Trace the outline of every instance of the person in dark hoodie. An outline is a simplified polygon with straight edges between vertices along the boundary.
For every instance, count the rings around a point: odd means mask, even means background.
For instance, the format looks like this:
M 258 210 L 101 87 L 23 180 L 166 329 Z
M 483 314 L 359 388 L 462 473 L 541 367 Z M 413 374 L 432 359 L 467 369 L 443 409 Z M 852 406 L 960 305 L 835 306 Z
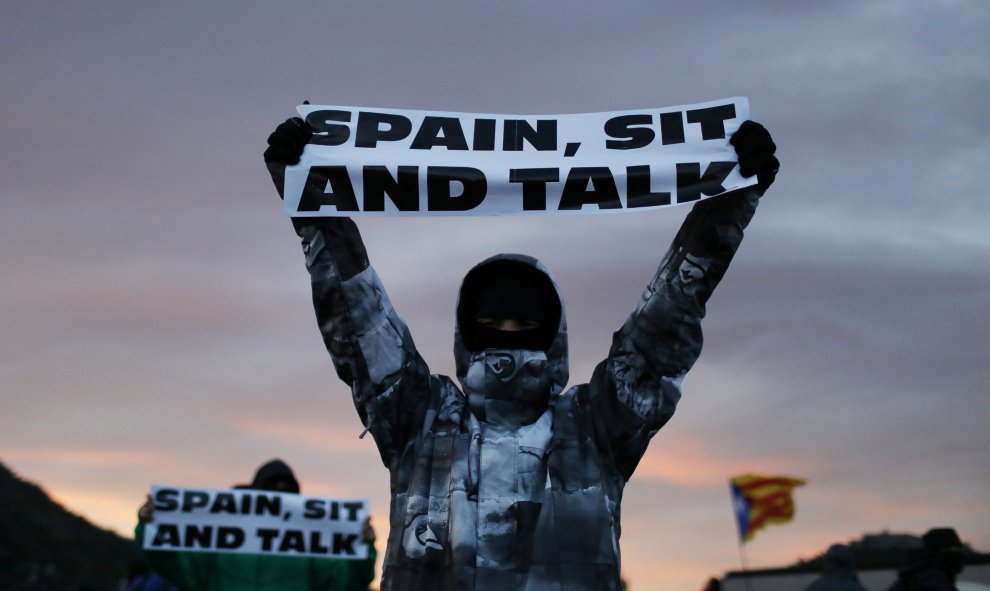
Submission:
M 318 324 L 339 378 L 349 385 L 360 420 L 373 437 L 391 477 L 390 531 L 384 563 L 381 591 L 552 591 L 618 591 L 621 585 L 619 540 L 621 494 L 652 438 L 671 417 L 680 397 L 682 380 L 701 352 L 704 306 L 726 270 L 763 193 L 773 181 L 779 167 L 773 141 L 764 127 L 748 120 L 732 136 L 743 177 L 757 175 L 758 185 L 698 202 L 689 213 L 634 312 L 614 336 L 610 353 L 596 368 L 590 383 L 564 389 L 568 379 L 565 309 L 554 281 L 543 264 L 524 254 L 500 254 L 481 262 L 464 277 L 457 306 L 454 353 L 459 389 L 448 376 L 432 374 L 416 348 L 404 321 L 396 313 L 371 265 L 356 224 L 346 217 L 292 219 L 294 229 L 302 241 Z M 264 160 L 281 197 L 286 166 L 297 164 L 314 130 L 297 117 L 281 123 L 269 137 Z
M 148 550 L 141 548 L 145 524 L 153 520 L 153 506 L 150 498 L 139 510 L 135 539 L 149 567 L 185 591 L 366 591 L 374 576 L 374 568 L 377 554 L 373 546 L 369 547 L 369 557 L 363 560 L 346 560 L 312 557 Z M 283 460 L 275 459 L 259 466 L 250 486 L 239 485 L 235 487 L 299 494 L 300 486 L 290 467 Z M 362 540 L 372 544 L 375 534 L 367 522 Z
M 279 459 L 273 459 L 258 468 L 250 486 L 251 489 L 293 493 L 297 494 L 300 493 L 300 487 L 290 467 L 283 461 Z
M 855 558 L 852 551 L 848 546 L 841 544 L 834 544 L 828 548 L 823 559 L 823 573 L 808 586 L 804 591 L 868 591 L 860 582 L 857 574 Z
M 897 579 L 887 591 L 957 591 L 956 578 L 962 571 L 964 566 L 964 547 L 956 531 L 952 528 L 934 528 L 922 535 L 922 548 L 911 553 L 905 566 L 899 570 Z

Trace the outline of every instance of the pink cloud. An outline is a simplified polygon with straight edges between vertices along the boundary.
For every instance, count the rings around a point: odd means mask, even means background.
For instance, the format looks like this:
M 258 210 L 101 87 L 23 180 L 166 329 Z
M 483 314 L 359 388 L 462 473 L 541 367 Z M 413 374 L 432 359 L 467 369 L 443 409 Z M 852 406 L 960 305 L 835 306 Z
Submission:
M 326 424 L 308 424 L 296 421 L 291 422 L 270 420 L 263 417 L 241 417 L 224 421 L 226 426 L 235 431 L 271 439 L 283 443 L 290 443 L 296 446 L 302 446 L 312 450 L 325 452 L 332 449 L 335 453 L 355 453 L 359 454 L 372 453 L 377 459 L 377 453 L 369 434 L 362 439 L 358 437 L 355 430 L 349 429 L 343 432 L 329 429 Z M 361 425 L 355 421 L 357 428 Z
M 743 472 L 788 473 L 794 471 L 793 466 L 801 464 L 785 456 L 765 457 L 741 463 L 739 458 L 720 447 L 720 442 L 697 436 L 678 434 L 666 436 L 662 447 L 655 444 L 642 460 L 634 475 L 635 479 L 653 480 L 686 487 L 702 487 L 716 485 L 723 486 L 732 475 Z M 664 450 L 672 450 L 666 454 Z

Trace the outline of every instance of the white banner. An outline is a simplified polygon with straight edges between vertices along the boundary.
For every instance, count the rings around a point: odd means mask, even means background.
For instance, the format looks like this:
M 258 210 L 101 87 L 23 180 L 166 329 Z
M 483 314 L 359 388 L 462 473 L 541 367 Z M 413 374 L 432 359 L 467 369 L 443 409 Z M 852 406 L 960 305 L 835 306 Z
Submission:
M 738 173 L 736 153 L 727 140 L 749 116 L 748 99 L 740 97 L 692 105 L 599 113 L 558 115 L 498 115 L 315 105 L 300 105 L 296 110 L 316 130 L 298 165 L 286 167 L 284 213 L 289 216 L 530 215 L 588 214 L 652 209 L 700 200 L 756 183 L 756 176 L 745 179 Z
M 218 552 L 328 557 L 340 559 L 365 559 L 368 554 L 368 545 L 361 542 L 362 527 L 369 514 L 367 499 L 330 499 L 259 490 L 242 489 L 230 490 L 152 486 L 151 496 L 154 507 L 153 520 L 145 524 L 142 547 L 149 550 L 168 550 L 198 552 Z

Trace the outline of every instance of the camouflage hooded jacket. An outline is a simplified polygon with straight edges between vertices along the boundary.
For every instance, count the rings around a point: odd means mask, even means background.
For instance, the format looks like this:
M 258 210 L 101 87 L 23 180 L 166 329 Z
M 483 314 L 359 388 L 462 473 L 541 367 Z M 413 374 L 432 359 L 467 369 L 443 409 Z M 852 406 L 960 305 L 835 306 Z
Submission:
M 390 531 L 384 563 L 382 591 L 457 590 L 603 591 L 620 589 L 620 505 L 623 489 L 655 433 L 669 420 L 680 397 L 680 383 L 701 352 L 704 305 L 726 270 L 760 198 L 755 190 L 744 190 L 695 203 L 635 310 L 615 334 L 608 357 L 595 368 L 591 382 L 564 390 L 568 378 L 566 328 L 562 305 L 558 334 L 547 352 L 509 350 L 472 353 L 464 348 L 459 328 L 455 334 L 455 359 L 460 389 L 449 377 L 431 374 L 370 264 L 355 224 L 348 218 L 305 218 L 292 220 L 306 255 L 318 323 L 339 377 L 350 386 L 359 416 L 374 439 L 391 477 Z M 527 407 L 528 392 L 550 390 L 543 408 Z M 545 271 L 534 259 L 518 255 L 501 255 L 482 264 L 507 256 Z M 487 413 L 471 412 L 480 405 Z

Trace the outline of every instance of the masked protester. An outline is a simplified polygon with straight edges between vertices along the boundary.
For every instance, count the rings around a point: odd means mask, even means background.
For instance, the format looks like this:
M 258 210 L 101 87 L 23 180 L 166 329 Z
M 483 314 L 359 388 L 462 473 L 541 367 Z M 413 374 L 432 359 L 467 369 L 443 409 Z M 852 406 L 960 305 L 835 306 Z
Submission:
M 304 557 L 277 555 L 146 550 L 142 548 L 145 524 L 154 520 L 153 504 L 150 499 L 139 509 L 135 537 L 144 559 L 152 568 L 184 591 L 366 591 L 374 576 L 374 568 L 377 554 L 373 546 L 369 546 L 369 556 L 363 560 L 346 560 L 317 557 Z M 290 467 L 283 460 L 273 459 L 258 468 L 250 485 L 236 485 L 231 488 L 262 490 L 284 493 L 300 493 L 300 486 Z M 375 535 L 369 523 L 365 523 L 362 541 L 373 544 Z
M 531 256 L 500 254 L 480 263 L 465 276 L 458 301 L 454 351 L 459 388 L 449 377 L 431 374 L 371 265 L 354 221 L 344 217 L 292 219 L 295 230 L 302 240 L 318 323 L 339 377 L 350 386 L 360 419 L 372 436 L 391 475 L 391 527 L 383 568 L 382 591 L 439 590 L 560 590 L 617 591 L 620 587 L 620 506 L 623 489 L 655 433 L 669 420 L 680 397 L 681 382 L 701 352 L 704 306 L 728 266 L 762 194 L 772 182 L 779 166 L 770 135 L 760 124 L 745 122 L 732 138 L 744 176 L 758 175 L 758 186 L 696 203 L 633 313 L 614 336 L 609 356 L 596 367 L 591 382 L 564 390 L 568 379 L 566 324 L 563 303 L 548 270 Z M 264 159 L 281 196 L 286 165 L 297 164 L 314 130 L 295 117 L 279 125 L 270 137 Z

